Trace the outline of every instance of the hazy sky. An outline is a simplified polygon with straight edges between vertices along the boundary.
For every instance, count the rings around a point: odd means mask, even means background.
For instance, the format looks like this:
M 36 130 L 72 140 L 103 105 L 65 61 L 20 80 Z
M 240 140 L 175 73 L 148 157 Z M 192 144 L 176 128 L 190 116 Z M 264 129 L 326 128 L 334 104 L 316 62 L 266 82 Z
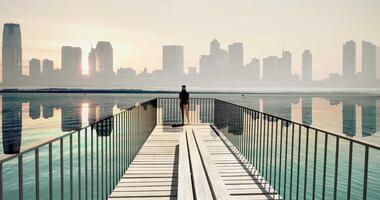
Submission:
M 9 22 L 19 23 L 21 27 L 23 43 L 23 63 L 26 74 L 29 59 L 35 57 L 41 59 L 46 58 L 53 59 L 56 67 L 60 67 L 60 49 L 62 45 L 70 45 L 82 47 L 84 63 L 87 63 L 87 55 L 91 45 L 95 45 L 97 40 L 104 40 L 111 41 L 114 49 L 114 69 L 121 67 L 133 67 L 139 71 L 146 67 L 150 71 L 161 67 L 161 45 L 177 44 L 185 46 L 185 67 L 192 66 L 198 67 L 199 58 L 201 54 L 208 54 L 210 41 L 215 38 L 219 40 L 225 49 L 231 42 L 243 42 L 245 53 L 245 64 L 253 57 L 261 58 L 271 55 L 280 55 L 283 41 L 286 49 L 290 50 L 293 55 L 293 73 L 300 73 L 301 57 L 303 49 L 310 49 L 313 54 L 314 79 L 326 78 L 330 72 L 341 72 L 342 44 L 348 40 L 356 40 L 358 49 L 358 69 L 360 69 L 361 45 L 361 40 L 367 40 L 380 45 L 380 0 L 374 0 L 223 0 L 0 0 L 0 20 L 1 24 Z

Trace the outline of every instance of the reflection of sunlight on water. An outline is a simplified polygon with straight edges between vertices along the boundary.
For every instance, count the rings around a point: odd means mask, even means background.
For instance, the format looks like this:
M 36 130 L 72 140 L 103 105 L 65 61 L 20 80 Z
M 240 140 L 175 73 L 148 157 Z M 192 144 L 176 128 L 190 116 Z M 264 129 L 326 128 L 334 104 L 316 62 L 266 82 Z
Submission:
M 114 114 L 118 113 L 122 110 L 118 108 L 117 105 L 114 105 L 112 109 L 113 110 L 113 114 Z
M 356 136 L 361 137 L 362 137 L 362 120 L 357 120 L 356 123 Z M 362 107 L 358 105 L 356 105 L 356 113 L 357 119 L 362 119 Z
M 334 104 L 329 102 L 329 100 L 322 98 L 317 97 L 318 100 L 314 101 L 313 102 L 313 117 L 312 126 L 317 128 L 326 129 L 326 127 L 329 127 L 328 131 L 334 132 L 338 132 L 338 133 L 342 131 L 342 123 L 336 123 L 342 121 L 342 115 L 341 110 L 342 104 L 340 103 Z
M 87 126 L 89 123 L 89 103 L 82 103 L 81 113 L 82 123 L 82 127 L 85 126 Z

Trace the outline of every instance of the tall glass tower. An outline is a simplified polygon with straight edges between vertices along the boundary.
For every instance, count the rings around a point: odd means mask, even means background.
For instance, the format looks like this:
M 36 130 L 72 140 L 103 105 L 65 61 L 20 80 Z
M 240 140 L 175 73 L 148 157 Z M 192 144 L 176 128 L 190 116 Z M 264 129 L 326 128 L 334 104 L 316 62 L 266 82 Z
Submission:
M 2 68 L 3 82 L 3 86 L 7 87 L 12 86 L 16 86 L 20 82 L 22 75 L 22 50 L 21 33 L 19 24 L 15 24 L 5 23 L 3 30 L 2 53 L 2 62 L 3 70 Z

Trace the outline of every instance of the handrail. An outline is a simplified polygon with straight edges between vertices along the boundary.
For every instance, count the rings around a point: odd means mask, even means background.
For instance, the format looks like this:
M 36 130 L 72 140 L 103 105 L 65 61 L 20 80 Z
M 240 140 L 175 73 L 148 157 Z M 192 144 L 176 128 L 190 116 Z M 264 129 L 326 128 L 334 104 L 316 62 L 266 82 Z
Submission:
M 84 130 L 93 126 L 101 122 L 116 116 L 118 116 L 125 112 L 127 111 L 125 110 L 130 110 L 137 107 L 135 104 L 124 109 L 124 111 L 121 111 L 115 114 L 101 119 L 93 123 L 86 126 L 80 128 L 80 129 L 72 131 L 51 139 L 48 139 L 48 140 L 36 145 L 33 145 L 24 149 L 22 148 L 21 148 L 19 153 L 13 154 L 1 154 L 0 157 L 0 164 L 19 156 L 25 154 L 43 146 L 47 145 L 50 143 L 59 141 L 62 138 L 64 138 L 76 133 L 79 131 Z M 139 104 L 145 104 L 153 100 L 155 100 L 158 98 L 154 98 L 143 102 Z
M 380 150 L 380 144 L 375 144 L 368 141 L 363 141 L 359 139 L 353 138 L 343 135 L 343 133 L 339 134 L 340 133 L 335 133 L 311 126 L 298 122 L 297 122 L 284 118 L 274 115 L 260 111 L 233 103 L 229 102 L 219 99 L 214 99 L 225 103 L 226 103 L 243 108 L 252 110 L 258 113 L 259 113 L 273 117 L 274 117 L 281 120 L 286 121 L 289 123 L 294 123 L 292 124 L 303 126 L 303 127 L 315 130 L 319 132 L 321 132 L 350 141 L 367 146 L 375 149 Z
M 66 195 L 71 198 L 84 196 L 93 198 L 102 199 L 107 198 L 124 172 L 128 167 L 139 150 L 156 125 L 156 104 L 157 98 L 144 102 L 138 105 L 130 106 L 126 110 L 100 120 L 94 123 L 75 131 L 70 132 L 37 145 L 24 149 L 19 153 L 5 157 L 0 162 L 0 199 L 14 198 L 18 191 L 18 199 L 24 199 L 24 193 L 29 193 L 34 192 L 29 190 L 24 191 L 24 186 L 35 187 L 35 198 L 40 200 L 40 181 L 48 185 L 49 199 L 57 199 L 60 192 L 61 199 L 65 199 Z M 54 175 L 61 180 L 53 188 L 53 167 L 59 167 L 61 169 Z M 40 156 L 48 156 L 47 166 L 40 166 Z M 10 173 L 10 167 L 18 169 L 18 173 Z M 32 176 L 33 179 L 26 179 L 28 183 L 24 183 L 24 176 Z M 15 181 L 14 178 L 18 178 L 18 188 L 13 186 Z M 67 185 L 69 188 L 70 194 L 65 194 Z M 30 173 L 30 168 L 34 165 L 34 172 Z M 48 176 L 48 179 L 39 179 L 43 176 Z M 53 193 L 57 187 L 59 192 Z M 52 150 L 59 147 L 56 152 Z M 74 190 L 74 185 L 79 188 Z M 10 180 L 12 184 L 7 184 Z
M 280 120 L 307 128 L 320 132 L 322 132 L 328 134 L 332 136 L 338 137 L 342 139 L 350 141 L 373 148 L 379 150 L 380 150 L 380 144 L 378 144 L 372 143 L 368 141 L 364 141 L 356 138 L 353 138 L 346 136 L 342 133 L 336 133 L 328 131 L 308 125 L 298 122 L 292 121 L 292 120 L 281 117 L 267 113 L 251 108 L 244 106 L 243 106 L 230 102 L 216 98 L 200 98 L 196 97 L 194 98 L 190 98 L 190 102 L 191 100 L 204 99 L 208 99 L 213 101 L 214 102 L 215 100 L 230 104 L 231 105 L 238 106 L 245 109 L 249 109 L 262 114 L 272 117 L 274 117 Z M 174 100 L 178 101 L 173 103 L 179 104 L 179 100 L 179 98 L 173 97 L 159 97 L 158 100 Z M 169 108 L 171 111 L 176 110 L 175 112 L 178 112 L 174 114 L 180 115 L 179 111 L 179 107 L 173 107 L 173 105 L 170 105 Z M 203 105 L 201 101 L 199 106 L 204 106 L 204 103 Z M 170 102 L 168 103 L 172 103 L 174 102 Z

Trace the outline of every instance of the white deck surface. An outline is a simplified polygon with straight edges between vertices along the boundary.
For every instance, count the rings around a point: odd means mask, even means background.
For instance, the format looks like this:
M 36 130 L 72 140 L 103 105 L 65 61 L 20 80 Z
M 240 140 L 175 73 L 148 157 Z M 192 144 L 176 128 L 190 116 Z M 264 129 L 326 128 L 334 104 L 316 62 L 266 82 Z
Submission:
M 158 125 L 147 140 L 111 195 L 109 199 L 178 199 L 221 199 L 237 199 L 241 200 L 250 199 L 266 199 L 279 198 L 276 193 L 259 175 L 252 166 L 244 162 L 244 158 L 239 153 L 223 135 L 217 133 L 211 128 L 209 124 L 202 124 L 200 125 L 189 125 L 182 127 L 177 127 Z

